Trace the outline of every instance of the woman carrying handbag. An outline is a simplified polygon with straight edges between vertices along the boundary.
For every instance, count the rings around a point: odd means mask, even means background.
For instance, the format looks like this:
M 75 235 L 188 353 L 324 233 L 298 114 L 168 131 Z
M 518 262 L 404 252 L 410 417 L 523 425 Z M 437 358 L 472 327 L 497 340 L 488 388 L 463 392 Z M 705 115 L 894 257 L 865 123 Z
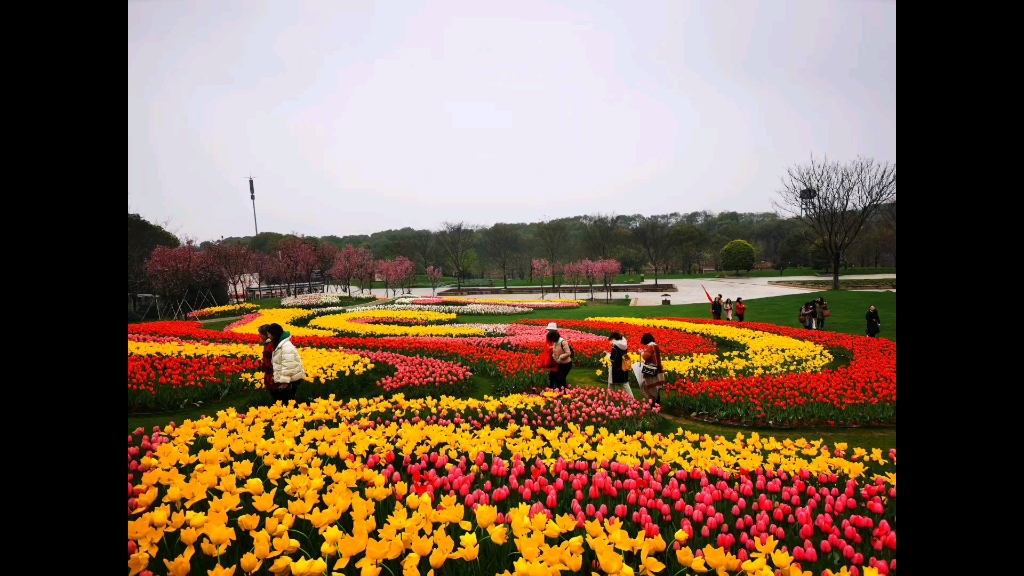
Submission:
M 659 348 L 651 334 L 647 333 L 642 336 L 641 343 L 645 346 L 637 351 L 641 354 L 643 365 L 641 371 L 642 376 L 641 391 L 644 397 L 653 401 L 656 405 L 660 405 L 660 391 L 666 381 Z

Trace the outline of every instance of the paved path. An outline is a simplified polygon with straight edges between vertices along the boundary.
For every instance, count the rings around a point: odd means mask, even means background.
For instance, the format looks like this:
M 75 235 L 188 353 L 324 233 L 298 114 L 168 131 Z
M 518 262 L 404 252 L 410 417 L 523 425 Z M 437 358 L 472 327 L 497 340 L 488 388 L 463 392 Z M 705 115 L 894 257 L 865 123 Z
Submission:
M 722 294 L 723 298 L 730 298 L 735 301 L 738 296 L 747 300 L 819 291 L 815 289 L 768 284 L 770 281 L 823 280 L 818 276 L 770 276 L 772 277 L 677 279 L 662 279 L 662 283 L 670 283 L 676 285 L 678 292 L 669 293 L 668 298 L 672 304 L 689 304 L 708 302 L 701 285 L 712 295 Z M 629 293 L 615 292 L 613 298 L 620 299 L 627 295 L 640 306 L 661 305 L 662 295 L 655 293 L 627 292 Z M 490 295 L 468 296 L 465 298 L 508 299 L 520 299 L 539 298 L 539 295 L 519 294 L 494 294 Z M 896 274 L 881 274 L 877 275 L 843 275 L 841 279 L 873 279 L 896 278 Z M 431 296 L 430 288 L 412 288 L 411 293 L 415 296 Z M 387 302 L 379 301 L 348 307 L 353 309 L 364 306 L 382 304 Z M 202 320 L 203 323 L 242 318 L 238 317 Z M 576 294 L 577 298 L 583 299 L 589 296 L 589 292 L 581 291 Z M 560 293 L 562 298 L 573 298 L 572 290 Z M 558 298 L 558 293 L 546 293 L 545 299 Z M 371 292 L 379 296 L 385 295 L 383 289 L 376 289 Z M 599 299 L 603 298 L 603 294 L 595 290 L 595 297 Z M 655 284 L 653 278 L 645 280 L 644 284 Z M 332 292 L 339 291 L 338 286 L 331 286 Z
M 774 276 L 770 277 L 736 278 L 664 279 L 660 282 L 674 284 L 679 292 L 669 293 L 669 298 L 672 304 L 686 304 L 708 302 L 701 285 L 713 296 L 721 293 L 723 298 L 730 298 L 735 301 L 738 296 L 747 299 L 762 298 L 818 291 L 818 289 L 798 288 L 790 286 L 771 285 L 768 281 L 789 280 L 823 280 L 822 276 Z M 619 300 L 627 294 L 641 306 L 661 305 L 662 294 L 633 292 L 624 293 L 615 292 L 614 297 Z M 532 296 L 528 294 L 493 294 L 491 295 L 467 296 L 465 298 L 510 299 L 518 299 L 539 298 L 539 295 Z M 871 279 L 896 278 L 896 274 L 881 274 L 877 275 L 843 275 L 841 279 Z M 414 288 L 410 290 L 414 296 L 429 296 L 432 291 L 428 288 Z M 561 298 L 572 298 L 573 294 L 571 290 L 561 292 Z M 585 291 L 577 293 L 577 298 L 587 298 L 590 294 Z M 557 293 L 546 293 L 545 299 L 559 298 Z M 644 284 L 655 284 L 653 277 L 645 280 Z M 603 295 L 595 290 L 595 297 L 600 299 Z M 378 289 L 373 292 L 383 296 L 383 290 Z

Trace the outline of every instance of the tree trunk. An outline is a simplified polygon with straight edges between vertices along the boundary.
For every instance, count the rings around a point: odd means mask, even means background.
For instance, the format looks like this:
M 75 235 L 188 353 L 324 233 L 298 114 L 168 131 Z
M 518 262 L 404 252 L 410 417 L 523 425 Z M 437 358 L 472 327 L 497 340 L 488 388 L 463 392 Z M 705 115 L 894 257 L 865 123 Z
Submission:
M 839 273 L 841 260 L 838 251 L 833 258 L 833 283 L 832 290 L 839 290 L 840 284 Z
M 507 289 L 507 274 L 503 268 L 503 286 L 506 291 Z

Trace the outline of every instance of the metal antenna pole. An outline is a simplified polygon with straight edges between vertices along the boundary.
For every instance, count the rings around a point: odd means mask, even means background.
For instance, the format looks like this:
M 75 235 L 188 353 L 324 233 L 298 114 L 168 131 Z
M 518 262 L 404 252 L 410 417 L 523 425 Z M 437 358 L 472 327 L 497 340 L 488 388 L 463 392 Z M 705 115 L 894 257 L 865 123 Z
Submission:
M 249 179 L 249 184 L 251 197 L 253 208 L 254 224 L 254 228 L 257 236 L 258 234 L 258 228 L 256 216 L 255 201 L 255 194 L 254 189 L 253 178 L 250 174 Z

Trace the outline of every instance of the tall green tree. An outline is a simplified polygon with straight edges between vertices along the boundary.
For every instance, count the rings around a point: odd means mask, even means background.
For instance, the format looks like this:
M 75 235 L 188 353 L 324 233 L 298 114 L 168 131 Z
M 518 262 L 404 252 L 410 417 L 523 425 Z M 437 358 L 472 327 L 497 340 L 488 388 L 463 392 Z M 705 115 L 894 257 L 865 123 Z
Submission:
M 756 261 L 756 250 L 753 245 L 743 240 L 733 240 L 724 246 L 721 251 L 721 259 L 723 270 L 734 270 L 738 273 L 742 270 L 750 271 L 753 267 Z
M 584 251 L 588 257 L 597 260 L 611 259 L 614 254 L 620 239 L 620 227 L 618 219 L 612 216 L 599 214 L 582 217 L 581 222 L 583 233 L 583 245 Z
M 630 227 L 633 243 L 646 259 L 654 267 L 655 277 L 655 283 L 657 284 L 659 270 L 666 262 L 670 245 L 670 231 L 674 222 L 671 215 L 658 215 L 649 217 L 637 216 Z
M 146 264 L 156 247 L 161 246 L 169 248 L 176 248 L 181 244 L 176 236 L 157 224 L 151 223 L 137 214 L 128 213 L 128 292 L 133 312 L 137 312 L 138 306 L 137 294 L 152 292 L 152 285 L 146 270 Z
M 471 254 L 473 244 L 476 238 L 476 229 L 462 222 L 445 222 L 437 234 L 438 245 L 445 258 L 449 272 L 456 276 L 457 286 L 461 290 L 461 282 L 470 268 L 475 262 L 475 253 Z
M 488 255 L 501 271 L 503 280 L 503 287 L 507 289 L 507 278 L 514 265 L 516 253 L 522 250 L 522 234 L 517 228 L 509 224 L 497 223 L 483 233 L 485 249 Z

